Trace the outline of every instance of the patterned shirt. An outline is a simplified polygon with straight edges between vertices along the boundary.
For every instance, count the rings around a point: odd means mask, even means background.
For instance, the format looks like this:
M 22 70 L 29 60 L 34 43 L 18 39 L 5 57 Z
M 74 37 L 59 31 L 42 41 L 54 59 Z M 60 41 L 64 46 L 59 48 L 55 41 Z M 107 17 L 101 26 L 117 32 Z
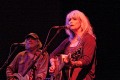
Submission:
M 18 73 L 22 75 L 24 74 L 26 70 L 29 66 L 34 59 L 35 61 L 35 59 L 38 55 L 39 57 L 36 62 L 34 66 L 35 68 L 36 66 L 35 70 L 32 68 L 29 70 L 25 76 L 27 75 L 29 78 L 29 80 L 32 80 L 33 78 L 33 72 L 35 76 L 35 80 L 44 80 L 45 79 L 47 74 L 48 64 L 49 57 L 47 52 L 44 52 L 44 54 L 41 54 L 41 50 L 40 50 L 38 51 L 37 51 L 35 55 L 33 55 L 35 56 L 31 58 L 27 53 L 29 53 L 27 51 L 23 51 L 18 53 L 18 54 L 10 64 L 7 68 L 6 71 L 7 78 L 8 77 L 12 76 L 15 74 L 13 73 Z

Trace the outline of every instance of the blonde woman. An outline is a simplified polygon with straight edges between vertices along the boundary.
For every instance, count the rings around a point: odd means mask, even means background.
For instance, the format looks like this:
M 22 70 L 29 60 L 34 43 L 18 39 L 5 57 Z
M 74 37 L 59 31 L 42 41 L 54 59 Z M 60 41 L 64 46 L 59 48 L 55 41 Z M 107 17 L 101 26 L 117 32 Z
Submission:
M 74 10 L 70 12 L 69 12 L 66 17 L 66 27 L 70 28 L 68 29 L 66 29 L 66 34 L 68 34 L 68 38 L 65 39 L 50 55 L 50 61 L 51 65 L 49 69 L 50 74 L 51 73 L 54 73 L 57 67 L 60 67 L 60 63 L 59 66 L 56 66 L 55 62 L 56 60 L 56 56 L 64 54 L 68 55 L 67 57 L 63 59 L 64 64 L 61 70 L 63 72 L 58 76 L 62 76 L 62 80 L 93 80 L 95 79 L 95 75 L 96 59 L 96 36 L 94 35 L 92 27 L 88 19 L 84 13 L 78 10 Z M 59 69 L 61 68 L 57 68 Z

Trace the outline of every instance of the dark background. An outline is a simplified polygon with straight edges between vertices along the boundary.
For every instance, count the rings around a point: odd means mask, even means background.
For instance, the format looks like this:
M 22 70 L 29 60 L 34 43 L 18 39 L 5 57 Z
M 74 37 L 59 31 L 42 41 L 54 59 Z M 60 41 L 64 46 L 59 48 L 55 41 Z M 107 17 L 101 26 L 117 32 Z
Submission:
M 65 17 L 68 12 L 72 10 L 77 9 L 83 11 L 89 19 L 92 25 L 97 38 L 97 58 L 98 62 L 96 74 L 96 80 L 119 80 L 120 72 L 119 67 L 119 60 L 120 54 L 118 41 L 119 35 L 120 33 L 118 29 L 120 26 L 120 11 L 119 13 L 120 7 L 120 1 L 114 0 L 107 1 L 107 0 L 100 1 L 96 0 L 46 0 L 0 0 L 0 80 L 6 80 L 5 71 L 6 67 L 13 59 L 17 53 L 18 52 L 22 49 L 23 49 L 20 45 L 17 49 L 4 67 L 2 67 L 8 57 L 10 52 L 10 48 L 13 43 L 19 42 L 23 42 L 25 37 L 28 33 L 33 32 L 37 33 L 40 37 L 40 39 L 44 45 L 48 33 L 51 27 L 57 25 L 64 25 L 65 23 Z M 48 50 L 49 53 L 53 51 L 66 36 L 62 30 L 57 36 L 51 43 L 47 50 Z M 48 41 L 49 42 L 52 37 L 56 34 L 57 29 L 52 29 Z M 11 51 L 13 51 L 15 47 L 12 47 Z M 50 75 L 46 76 L 49 77 L 49 76 Z

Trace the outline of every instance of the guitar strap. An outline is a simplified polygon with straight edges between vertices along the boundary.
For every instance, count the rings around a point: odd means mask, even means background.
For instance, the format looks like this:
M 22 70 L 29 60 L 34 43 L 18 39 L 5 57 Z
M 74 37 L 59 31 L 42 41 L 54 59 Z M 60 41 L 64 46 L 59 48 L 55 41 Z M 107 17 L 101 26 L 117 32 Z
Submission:
M 35 59 L 37 62 L 38 59 L 42 54 L 39 53 L 43 51 L 39 50 L 40 51 L 36 52 L 34 56 L 31 60 L 30 64 L 29 64 L 27 68 L 26 66 L 26 69 L 23 74 L 24 77 L 31 68 L 33 69 L 33 74 L 32 77 L 33 75 L 33 80 L 35 80 L 35 71 L 36 69 L 35 62 L 36 64 Z M 34 65 L 33 63 L 34 61 Z M 39 56 L 39 57 L 38 58 L 38 56 Z

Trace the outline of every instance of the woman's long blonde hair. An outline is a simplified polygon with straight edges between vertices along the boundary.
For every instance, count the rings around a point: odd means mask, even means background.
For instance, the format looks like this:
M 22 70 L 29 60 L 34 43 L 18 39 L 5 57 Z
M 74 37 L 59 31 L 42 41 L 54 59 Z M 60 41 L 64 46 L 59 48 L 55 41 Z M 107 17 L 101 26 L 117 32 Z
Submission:
M 94 37 L 95 38 L 96 38 L 93 32 L 93 30 L 88 18 L 86 16 L 84 13 L 78 10 L 74 10 L 70 12 L 69 12 L 66 17 L 66 27 L 69 23 L 69 19 L 73 17 L 78 18 L 81 20 L 81 24 L 82 32 L 81 32 L 83 36 L 84 33 L 88 33 Z M 73 34 L 68 30 L 65 32 L 69 35 Z

